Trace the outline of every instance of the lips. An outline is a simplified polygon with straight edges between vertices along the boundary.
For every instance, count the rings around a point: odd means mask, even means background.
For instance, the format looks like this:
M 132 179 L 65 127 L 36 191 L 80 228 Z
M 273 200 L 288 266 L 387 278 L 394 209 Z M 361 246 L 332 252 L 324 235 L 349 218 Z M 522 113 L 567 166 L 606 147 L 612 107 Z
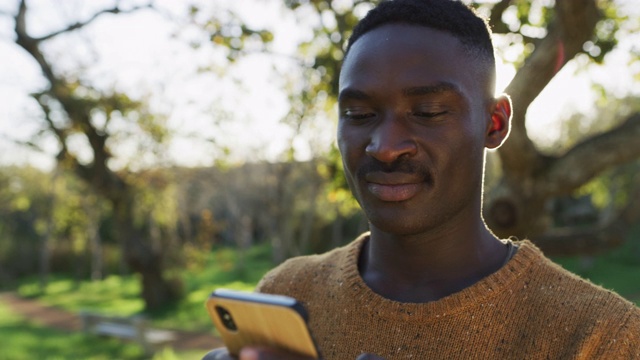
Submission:
M 369 192 L 377 198 L 386 202 L 399 202 L 408 200 L 415 196 L 422 188 L 425 184 L 425 179 L 414 174 L 399 173 L 374 172 L 366 174 L 365 179 Z
M 369 183 L 368 188 L 371 193 L 380 200 L 388 202 L 399 202 L 403 201 L 408 200 L 414 196 L 420 190 L 421 184 L 413 184 L 391 185 L 384 185 L 372 183 Z

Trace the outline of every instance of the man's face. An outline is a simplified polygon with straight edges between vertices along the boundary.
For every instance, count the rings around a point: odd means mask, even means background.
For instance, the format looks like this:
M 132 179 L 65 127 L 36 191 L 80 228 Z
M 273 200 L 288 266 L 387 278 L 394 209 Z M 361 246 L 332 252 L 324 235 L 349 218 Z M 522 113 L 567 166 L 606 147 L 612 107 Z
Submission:
M 483 77 L 478 75 L 482 68 L 464 51 L 458 39 L 447 33 L 419 26 L 400 24 L 391 24 L 369 31 L 354 43 L 344 63 L 340 77 L 338 141 L 349 185 L 373 226 L 382 231 L 400 235 L 411 235 L 433 230 L 447 223 L 461 225 L 466 221 L 477 219 L 480 214 L 485 138 L 491 120 Z

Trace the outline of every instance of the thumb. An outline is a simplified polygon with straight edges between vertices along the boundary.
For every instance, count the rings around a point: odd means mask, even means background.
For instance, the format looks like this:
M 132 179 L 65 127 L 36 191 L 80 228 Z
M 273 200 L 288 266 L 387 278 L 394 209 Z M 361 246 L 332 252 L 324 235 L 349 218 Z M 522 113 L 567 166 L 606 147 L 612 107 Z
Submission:
M 368 353 L 364 353 L 360 355 L 359 355 L 356 360 L 385 360 L 385 359 L 377 355 Z

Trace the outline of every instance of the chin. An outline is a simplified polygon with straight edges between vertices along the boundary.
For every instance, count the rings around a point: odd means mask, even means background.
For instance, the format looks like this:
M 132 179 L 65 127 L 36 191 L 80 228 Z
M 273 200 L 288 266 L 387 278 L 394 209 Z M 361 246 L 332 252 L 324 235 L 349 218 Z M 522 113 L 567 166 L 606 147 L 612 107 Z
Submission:
M 412 219 L 405 216 L 380 216 L 380 214 L 368 214 L 369 221 L 372 227 L 379 231 L 390 234 L 404 236 L 415 235 L 427 231 L 430 226 L 426 223 L 424 218 L 418 219 Z
M 454 214 L 443 211 L 436 213 L 423 212 L 418 214 L 414 211 L 404 211 L 397 209 L 386 209 L 386 211 L 378 211 L 365 212 L 372 227 L 379 231 L 389 234 L 404 236 L 416 235 L 430 232 L 450 222 Z

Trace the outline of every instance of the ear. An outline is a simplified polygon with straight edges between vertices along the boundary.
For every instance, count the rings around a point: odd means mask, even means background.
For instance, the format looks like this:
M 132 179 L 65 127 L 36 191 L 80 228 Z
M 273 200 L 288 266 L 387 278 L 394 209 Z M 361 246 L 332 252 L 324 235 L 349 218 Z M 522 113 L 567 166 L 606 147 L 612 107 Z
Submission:
M 495 149 L 502 145 L 508 136 L 510 129 L 510 123 L 512 114 L 511 109 L 511 101 L 507 94 L 503 94 L 493 100 L 490 109 L 491 120 L 487 125 L 485 143 L 485 147 L 491 149 Z

